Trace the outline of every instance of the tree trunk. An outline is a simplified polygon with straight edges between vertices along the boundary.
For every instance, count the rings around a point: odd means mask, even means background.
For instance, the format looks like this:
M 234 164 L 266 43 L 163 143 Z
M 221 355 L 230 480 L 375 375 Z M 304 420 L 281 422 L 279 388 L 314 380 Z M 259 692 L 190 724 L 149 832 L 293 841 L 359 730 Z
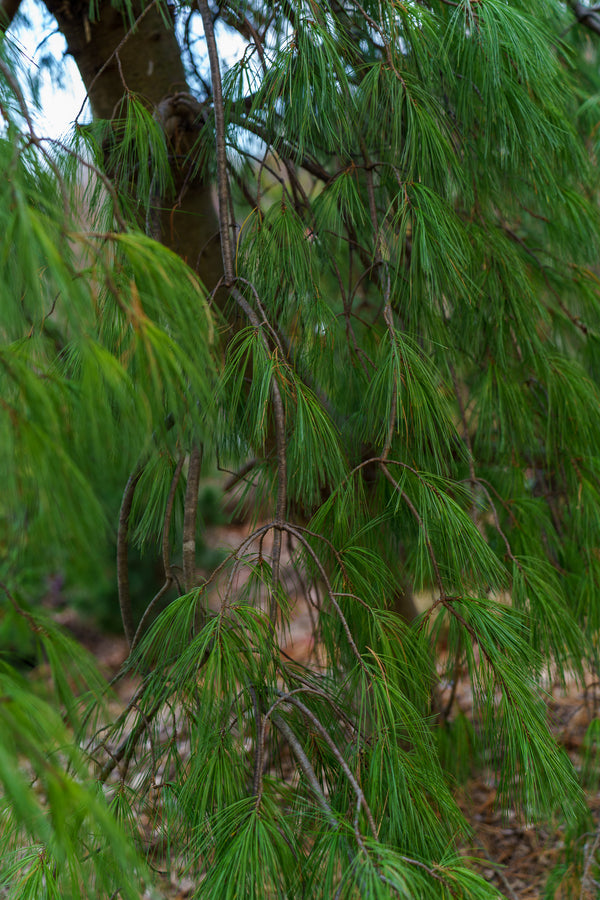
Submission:
M 101 0 L 98 7 L 98 18 L 92 21 L 88 16 L 89 4 L 66 0 L 44 0 L 48 10 L 55 18 L 81 74 L 95 118 L 109 120 L 119 113 L 120 102 L 127 93 L 136 94 L 161 120 L 173 151 L 172 160 L 175 196 L 157 201 L 160 234 L 153 234 L 183 258 L 198 272 L 210 291 L 222 275 L 219 228 L 211 185 L 197 176 L 191 177 L 193 162 L 188 155 L 203 125 L 200 104 L 190 94 L 180 50 L 173 28 L 168 26 L 156 5 L 146 6 L 144 11 L 137 3 L 131 8 L 136 20 L 135 27 L 106 0 Z

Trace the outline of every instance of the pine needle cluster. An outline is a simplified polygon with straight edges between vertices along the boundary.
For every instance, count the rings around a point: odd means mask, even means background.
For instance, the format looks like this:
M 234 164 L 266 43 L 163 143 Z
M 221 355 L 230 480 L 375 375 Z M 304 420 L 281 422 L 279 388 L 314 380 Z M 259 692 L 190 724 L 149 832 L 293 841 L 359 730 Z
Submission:
M 491 772 L 501 801 L 533 820 L 582 816 L 583 793 L 578 774 L 551 734 L 542 686 L 595 669 L 600 607 L 600 304 L 598 174 L 599 38 L 584 14 L 557 0 L 350 0 L 198 3 L 177 9 L 182 53 L 195 92 L 193 135 L 169 131 L 144 94 L 125 88 L 111 120 L 78 126 L 61 142 L 38 135 L 23 71 L 7 31 L 0 55 L 0 452 L 3 603 L 26 623 L 52 677 L 44 697 L 7 662 L 0 669 L 0 893 L 9 898 L 139 897 L 159 870 L 189 874 L 197 898 L 491 898 L 498 894 L 458 852 L 466 826 L 453 795 L 454 778 L 470 755 Z M 127 709 L 114 716 L 110 693 L 81 649 L 28 603 L 24 567 L 101 566 L 111 534 L 117 541 L 116 583 L 130 655 L 123 670 L 139 685 Z M 248 531 L 213 571 L 198 573 L 199 484 L 218 469 L 231 473 L 240 507 L 254 512 Z M 218 235 L 186 260 L 168 246 L 168 224 L 184 199 L 186 179 L 217 198 Z M 160 558 L 165 582 L 137 617 L 132 610 L 128 550 L 131 543 Z M 286 634 L 298 598 L 309 605 L 313 626 L 310 655 L 299 663 L 286 654 Z M 246 51 L 225 72 L 214 17 L 246 40 Z M 475 711 L 469 724 L 452 699 L 457 678 L 470 679 Z M 117 3 L 135 35 L 137 5 Z M 206 252 L 218 259 L 219 280 L 202 270 Z M 161 27 L 172 28 L 171 9 L 159 2 Z M 429 609 L 417 615 L 413 597 L 430 596 Z M 191 208 L 188 229 L 205 228 Z

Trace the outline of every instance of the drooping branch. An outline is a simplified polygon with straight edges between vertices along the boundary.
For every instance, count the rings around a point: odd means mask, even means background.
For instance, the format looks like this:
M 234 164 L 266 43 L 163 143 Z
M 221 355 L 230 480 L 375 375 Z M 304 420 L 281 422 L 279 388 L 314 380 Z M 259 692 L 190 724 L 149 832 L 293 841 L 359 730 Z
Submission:
M 202 454 L 198 445 L 194 443 L 189 458 L 184 508 L 183 539 L 182 549 L 184 590 L 189 593 L 196 585 L 196 530 L 199 483 L 201 470 Z
M 88 99 L 92 102 L 93 90 L 98 80 L 104 75 L 111 64 L 116 62 L 120 81 L 123 82 L 124 78 L 122 65 L 119 54 L 141 23 L 144 18 L 150 13 L 157 4 L 157 0 L 151 0 L 151 2 L 145 7 L 132 25 L 126 32 L 118 44 L 106 59 L 103 64 L 93 77 L 88 87 L 86 95 L 77 115 L 75 121 L 77 122 L 82 114 Z M 124 91 L 128 89 L 127 85 L 123 84 Z
M 331 828 L 337 830 L 339 826 L 337 821 L 322 789 L 315 772 L 300 742 L 291 728 L 288 724 L 281 716 L 274 714 L 271 717 L 274 724 L 285 738 L 296 759 L 298 764 L 324 813 Z
M 146 609 L 139 623 L 132 642 L 131 649 L 133 651 L 146 630 L 147 624 L 153 611 L 157 606 L 159 602 L 172 586 L 174 579 L 170 562 L 170 531 L 174 501 L 185 458 L 183 454 L 178 460 L 173 476 L 167 501 L 165 512 L 162 535 L 162 552 L 165 581 Z
M 433 547 L 428 530 L 423 520 L 414 504 L 390 472 L 387 465 L 387 460 L 382 459 L 380 463 L 383 474 L 398 493 L 408 508 L 415 519 L 424 536 L 425 542 L 430 559 L 436 583 L 442 600 L 447 596 L 440 569 Z
M 135 632 L 130 594 L 128 564 L 129 526 L 130 515 L 136 488 L 142 474 L 142 467 L 140 466 L 132 473 L 127 482 L 124 492 L 120 509 L 117 536 L 117 577 L 119 605 L 125 635 L 130 649 L 134 640 Z
M 277 490 L 273 548 L 272 580 L 270 602 L 270 619 L 274 621 L 277 604 L 276 600 L 280 577 L 281 544 L 281 528 L 285 521 L 287 504 L 287 453 L 285 411 L 281 394 L 276 377 L 271 378 L 271 398 L 275 423 L 275 439 L 277 459 Z M 266 351 L 270 356 L 271 352 L 267 338 L 262 327 L 263 323 L 242 294 L 236 287 L 232 285 L 230 292 L 253 326 L 261 334 Z M 274 352 L 281 354 L 278 345 Z M 265 318 L 265 324 L 269 324 Z
M 206 0 L 199 0 L 198 5 L 202 20 L 205 34 L 210 65 L 215 121 L 216 157 L 218 180 L 218 201 L 222 251 L 225 283 L 229 286 L 235 278 L 234 264 L 232 223 L 230 217 L 231 205 L 227 169 L 225 121 L 222 86 L 219 59 L 214 32 L 212 17 Z
M 370 674 L 359 651 L 345 616 L 336 598 L 336 593 L 334 592 L 326 571 L 321 561 L 308 541 L 302 531 L 288 524 L 284 526 L 285 530 L 297 538 L 312 559 L 320 575 L 327 592 L 327 595 L 339 618 L 352 651 L 360 666 L 369 678 Z
M 331 736 L 315 714 L 295 695 L 288 695 L 287 700 L 301 711 L 304 717 L 310 721 L 329 747 L 352 787 L 356 795 L 358 803 L 364 810 L 373 838 L 378 840 L 378 834 L 373 815 L 363 791 L 340 750 Z M 359 838 L 358 825 L 355 820 L 355 831 Z
M 241 293 L 233 284 L 235 279 L 234 260 L 233 225 L 231 218 L 231 199 L 227 168 L 224 108 L 219 57 L 215 39 L 212 19 L 207 0 L 199 0 L 198 4 L 204 27 L 210 64 L 214 109 L 220 229 L 225 284 L 229 287 L 233 297 L 246 314 L 254 327 L 261 330 L 258 318 Z M 285 412 L 277 380 L 275 376 L 271 380 L 271 397 L 275 422 L 278 480 L 275 530 L 273 548 L 272 581 L 270 605 L 270 618 L 274 621 L 277 605 L 276 599 L 280 578 L 281 540 L 281 525 L 285 519 L 287 500 L 287 466 Z M 269 353 L 268 341 L 264 338 Z
M 335 177 L 316 160 L 306 152 L 300 154 L 293 144 L 278 135 L 276 139 L 277 150 L 282 157 L 295 160 L 301 168 L 325 184 L 330 183 Z M 275 136 L 265 127 L 260 123 L 246 116 L 238 114 L 234 108 L 231 118 L 232 122 L 239 125 L 247 131 L 257 136 L 269 146 L 275 142 Z

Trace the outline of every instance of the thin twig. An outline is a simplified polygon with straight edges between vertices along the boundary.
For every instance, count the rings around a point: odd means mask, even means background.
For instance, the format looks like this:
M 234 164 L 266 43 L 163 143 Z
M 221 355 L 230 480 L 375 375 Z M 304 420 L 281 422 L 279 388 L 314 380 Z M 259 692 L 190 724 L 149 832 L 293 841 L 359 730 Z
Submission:
M 373 815 L 362 789 L 332 737 L 314 713 L 292 693 L 286 695 L 286 700 L 297 707 L 313 725 L 327 743 L 351 785 L 356 794 L 358 803 L 364 810 L 373 837 L 377 842 L 378 834 Z M 355 823 L 355 834 L 360 838 L 357 821 Z
M 219 467 L 219 471 L 228 472 L 231 476 L 225 483 L 222 490 L 226 493 L 230 491 L 241 481 L 246 479 L 246 475 L 260 464 L 260 459 L 256 457 L 252 457 L 243 464 L 237 472 L 230 472 L 230 470 L 223 469 Z
M 143 19 L 157 4 L 158 0 L 152 0 L 143 10 L 118 44 L 117 46 L 105 61 L 92 80 L 88 88 L 84 99 L 75 119 L 76 125 L 84 109 L 85 105 L 90 97 L 91 92 L 97 81 L 106 70 L 112 61 L 132 35 L 139 24 Z
M 51 138 L 42 138 L 37 139 L 41 142 L 48 141 L 61 149 L 77 160 L 78 164 L 82 166 L 92 173 L 101 180 L 103 186 L 113 201 L 113 214 L 119 228 L 124 232 L 128 231 L 128 226 L 120 210 L 120 201 L 113 182 L 104 172 L 80 154 L 58 140 Z M 91 231 L 89 236 L 95 236 Z
M 33 632 L 40 634 L 45 634 L 47 633 L 43 626 L 26 610 L 21 607 L 16 599 L 7 586 L 2 582 L 0 582 L 0 589 L 5 593 L 16 613 L 27 620 Z
M 318 802 L 325 814 L 329 825 L 336 831 L 339 827 L 338 822 L 327 800 L 312 766 L 302 746 L 291 728 L 285 720 L 280 715 L 272 715 L 272 720 L 277 729 L 283 734 Z
M 146 627 L 152 613 L 162 598 L 166 594 L 173 584 L 173 577 L 169 575 L 158 592 L 157 592 L 148 605 L 138 625 L 131 646 L 131 651 L 135 650 L 146 629 Z
M 198 0 L 198 7 L 202 19 L 210 65 L 215 123 L 216 157 L 218 184 L 218 198 L 224 278 L 227 285 L 231 284 L 235 277 L 233 261 L 233 240 L 232 223 L 230 219 L 230 197 L 227 168 L 225 121 L 219 56 L 215 38 L 212 17 L 207 0 Z
M 277 460 L 277 490 L 272 557 L 272 580 L 270 593 L 269 612 L 271 622 L 275 621 L 277 609 L 277 596 L 280 578 L 281 542 L 281 527 L 285 521 L 287 504 L 287 452 L 285 411 L 281 394 L 276 377 L 271 378 L 271 398 L 275 423 L 275 437 Z M 230 293 L 261 336 L 267 353 L 271 353 L 266 336 L 261 328 L 261 323 L 257 315 L 238 288 L 231 286 Z
M 428 531 L 422 518 L 412 501 L 391 474 L 387 466 L 387 461 L 380 460 L 380 464 L 384 475 L 396 490 L 410 511 L 417 522 L 423 533 L 429 557 L 430 557 L 436 583 L 442 599 L 447 597 L 439 565 L 436 558 Z
M 165 581 L 146 609 L 138 625 L 131 647 L 132 652 L 144 633 L 151 614 L 159 602 L 172 586 L 174 580 L 170 563 L 170 548 L 169 541 L 174 499 L 185 458 L 182 454 L 178 460 L 172 479 L 169 494 L 167 500 L 163 525 L 162 550 Z
M 334 592 L 322 562 L 300 530 L 286 523 L 282 526 L 284 530 L 297 537 L 312 558 L 318 569 L 326 589 L 330 601 L 336 611 L 341 622 L 349 644 L 356 659 L 366 675 L 370 678 L 370 674 L 358 649 L 349 626 Z
M 578 2 L 573 2 L 570 0 L 569 5 L 578 22 L 590 30 L 600 35 L 600 9 L 597 7 L 590 7 Z
M 138 466 L 130 476 L 127 482 L 123 495 L 119 515 L 117 538 L 117 580 L 119 604 L 124 632 L 129 646 L 131 649 L 135 633 L 130 593 L 128 565 L 129 522 L 135 491 L 143 471 L 142 467 Z
M 258 318 L 238 289 L 233 286 L 235 278 L 233 232 L 231 218 L 231 200 L 227 168 L 225 120 L 219 57 L 215 39 L 212 18 L 207 0 L 198 0 L 198 7 L 202 18 L 210 64 L 215 122 L 215 130 L 219 212 L 224 280 L 235 300 L 247 314 L 252 324 L 258 328 Z M 272 567 L 272 580 L 270 600 L 270 617 L 273 622 L 276 614 L 280 572 L 281 548 L 281 524 L 284 520 L 287 503 L 287 468 L 285 411 L 277 380 L 275 376 L 271 380 L 271 399 L 274 413 L 278 476 Z
M 189 593 L 196 585 L 196 530 L 199 483 L 201 470 L 202 456 L 201 448 L 195 442 L 190 451 L 184 507 L 183 540 L 182 546 L 184 590 Z

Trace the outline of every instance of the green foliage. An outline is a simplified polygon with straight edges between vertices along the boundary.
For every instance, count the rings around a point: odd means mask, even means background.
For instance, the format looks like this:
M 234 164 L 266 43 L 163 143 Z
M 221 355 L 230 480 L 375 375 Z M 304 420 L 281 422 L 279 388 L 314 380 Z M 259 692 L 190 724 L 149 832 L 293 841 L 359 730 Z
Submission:
M 74 898 L 82 896 L 103 897 L 116 889 L 124 897 L 139 897 L 139 886 L 145 874 L 143 863 L 110 812 L 105 798 L 91 776 L 88 759 L 75 742 L 68 723 L 80 733 L 82 704 L 87 699 L 104 707 L 104 686 L 92 663 L 74 641 L 67 639 L 49 621 L 25 614 L 49 660 L 53 683 L 50 696 L 46 699 L 36 696 L 27 681 L 4 662 L 0 672 L 0 724 L 2 736 L 0 751 L 1 816 L 3 824 L 0 839 L 0 883 L 7 897 Z M 65 715 L 58 712 L 64 703 Z M 74 690 L 81 695 L 75 702 Z
M 123 52 L 112 121 L 79 126 L 61 143 L 39 138 L 4 38 L 0 58 L 0 230 L 0 561 L 7 605 L 0 626 L 19 651 L 47 664 L 51 686 L 44 698 L 5 661 L 0 672 L 0 889 L 12 898 L 139 896 L 150 879 L 137 851 L 159 858 L 160 868 L 192 877 L 196 898 L 496 897 L 459 851 L 467 827 L 453 797 L 454 780 L 485 764 L 502 800 L 531 820 L 570 819 L 573 848 L 588 828 L 583 797 L 598 750 L 595 725 L 586 738 L 586 760 L 579 774 L 552 737 L 542 685 L 597 669 L 600 574 L 600 445 L 598 135 L 598 35 L 559 1 L 244 3 L 219 6 L 217 17 L 246 40 L 246 51 L 218 84 L 219 60 L 211 56 L 213 91 L 167 134 L 151 89 Z M 76 645 L 20 598 L 55 571 L 94 581 L 84 595 L 90 603 L 106 576 L 107 547 L 117 544 L 117 594 L 131 653 L 123 671 L 137 683 L 131 704 L 115 716 L 99 675 Z M 231 551 L 208 551 L 206 521 L 225 521 L 231 486 L 248 525 Z M 211 11 L 202 1 L 175 11 L 186 18 L 184 56 L 201 84 L 197 47 L 190 39 L 199 15 L 210 38 Z M 302 602 L 311 618 L 310 646 L 300 662 L 290 657 L 288 637 Z M 548 896 L 571 870 L 584 882 L 595 866 L 597 843 L 585 858 L 575 852 L 551 878 Z M 221 236 L 207 240 L 203 206 L 217 180 Z M 185 261 L 174 252 L 179 211 L 199 244 Z M 451 703 L 457 677 L 469 682 L 474 699 L 471 719 Z M 149 574 L 136 589 L 128 544 Z M 420 617 L 408 600 L 414 591 L 431 597 Z M 198 483 L 217 473 L 219 487 L 212 500 Z M 156 26 L 169 33 L 171 13 L 161 7 Z M 123 3 L 124 22 L 135 20 L 133 4 Z M 157 213 L 170 222 L 158 242 Z

